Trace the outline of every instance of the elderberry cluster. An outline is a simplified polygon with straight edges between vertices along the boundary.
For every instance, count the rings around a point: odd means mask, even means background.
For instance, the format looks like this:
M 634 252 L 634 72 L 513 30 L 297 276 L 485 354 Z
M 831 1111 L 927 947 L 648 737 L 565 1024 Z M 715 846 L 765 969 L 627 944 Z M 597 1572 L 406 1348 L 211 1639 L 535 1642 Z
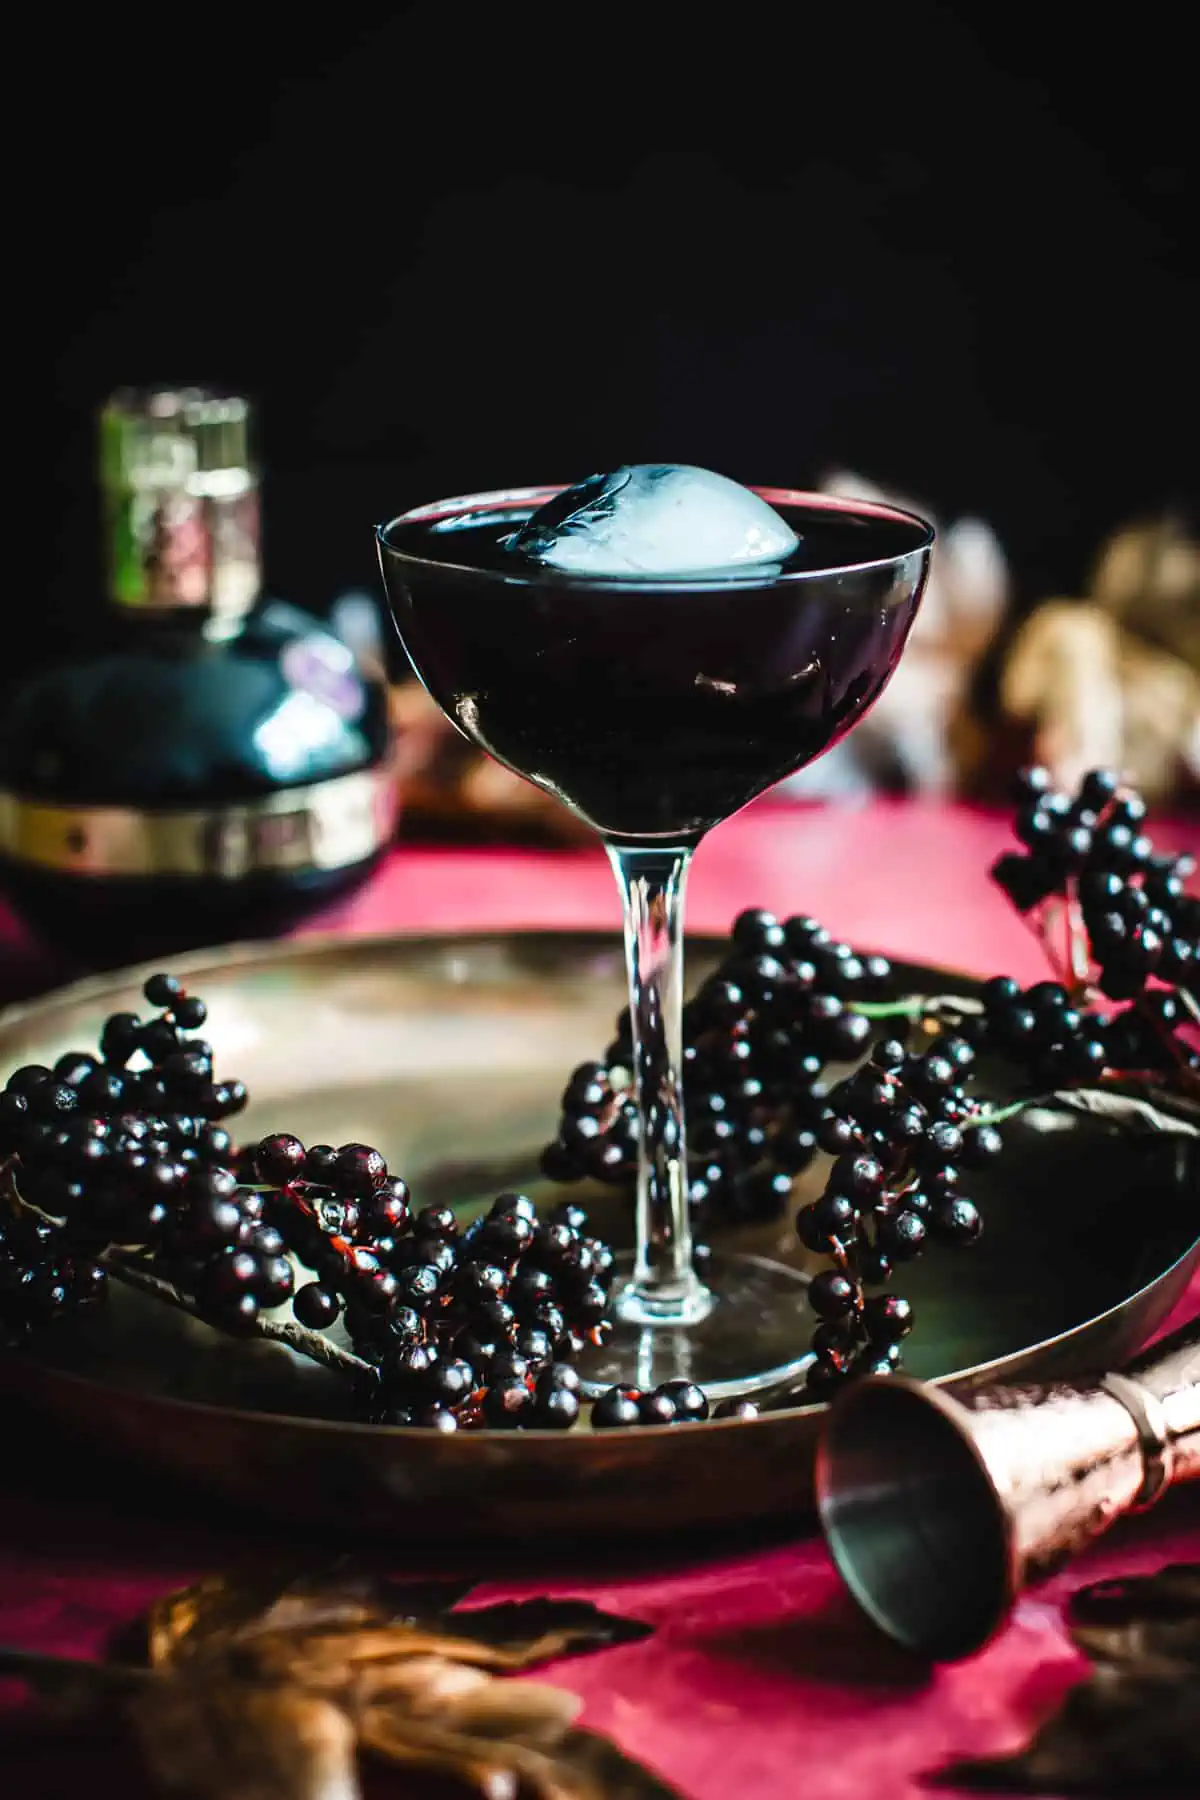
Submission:
M 749 1419 L 759 1416 L 759 1406 L 747 1398 L 728 1398 L 711 1408 L 707 1395 L 697 1384 L 685 1379 L 669 1380 L 648 1392 L 633 1386 L 612 1386 L 597 1397 L 592 1407 L 591 1424 L 594 1430 L 626 1429 L 654 1425 L 673 1425 L 734 1418 Z
M 362 1397 L 375 1421 L 451 1431 L 462 1426 L 567 1428 L 579 1414 L 578 1379 L 568 1361 L 602 1331 L 614 1261 L 610 1247 L 588 1234 L 585 1212 L 569 1203 L 541 1221 L 527 1196 L 504 1193 L 493 1202 L 487 1215 L 461 1230 L 452 1207 L 433 1204 L 414 1210 L 406 1182 L 390 1175 L 381 1153 L 362 1144 L 308 1146 L 287 1133 L 264 1138 L 253 1153 L 256 1172 L 267 1188 L 266 1213 L 293 1259 L 316 1276 L 297 1290 L 292 1310 L 307 1328 L 326 1329 L 341 1317 L 354 1350 L 371 1366 Z
M 99 1256 L 111 1244 L 136 1245 L 169 1252 L 181 1245 L 193 1220 L 202 1230 L 205 1210 L 224 1190 L 236 1191 L 237 1179 L 225 1166 L 233 1152 L 232 1138 L 219 1121 L 241 1110 L 248 1098 L 243 1083 L 214 1079 L 212 1046 L 192 1033 L 206 1022 L 206 1007 L 170 975 L 155 975 L 143 990 L 156 1015 L 145 1019 L 118 1012 L 104 1022 L 97 1053 L 69 1050 L 51 1068 L 29 1064 L 13 1072 L 0 1096 L 0 1157 L 8 1159 L 12 1183 L 21 1201 L 37 1211 L 4 1218 L 4 1260 L 0 1268 L 0 1328 L 10 1338 L 103 1297 L 106 1282 Z
M 0 1344 L 10 1348 L 44 1324 L 66 1314 L 90 1307 L 105 1297 L 107 1277 L 104 1267 L 85 1251 L 77 1254 L 68 1246 L 60 1228 L 33 1215 L 0 1217 Z
M 1088 772 L 1074 797 L 1055 791 L 1045 770 L 1034 768 L 1020 774 L 1017 832 L 1029 849 L 1001 857 L 991 873 L 1024 913 L 1037 908 L 1048 949 L 1058 939 L 1063 979 L 1021 990 L 1014 981 L 998 977 L 985 988 L 985 1016 L 980 1039 L 1023 1068 L 1032 1085 L 1053 1088 L 1106 1073 L 1141 1075 L 1200 1070 L 1200 1052 L 1185 1030 L 1200 1018 L 1200 897 L 1186 890 L 1196 859 L 1185 853 L 1159 853 L 1144 828 L 1145 802 L 1105 769 Z
M 1025 913 L 1055 897 L 1078 902 L 1100 993 L 1114 1001 L 1135 999 L 1153 979 L 1200 996 L 1200 898 L 1186 893 L 1184 884 L 1195 869 L 1195 859 L 1187 854 L 1158 853 L 1144 827 L 1146 803 L 1107 769 L 1089 771 L 1072 797 L 1055 789 L 1045 768 L 1030 768 L 1019 775 L 1016 832 L 1027 853 L 1007 853 L 993 866 L 993 876 L 1016 906 Z
M 1055 791 L 1044 769 L 1021 773 L 1016 829 L 1027 850 L 999 858 L 992 875 L 1022 912 L 1041 907 L 1040 933 L 1059 976 L 1026 986 L 1001 975 L 983 984 L 980 1007 L 924 1021 L 942 1030 L 921 1055 L 909 1054 L 900 1040 L 877 1044 L 868 1063 L 833 1090 L 816 1134 L 821 1148 L 836 1157 L 821 1198 L 797 1214 L 796 1229 L 805 1248 L 833 1260 L 810 1284 L 809 1301 L 819 1319 L 806 1392 L 822 1399 L 850 1374 L 886 1372 L 899 1364 L 900 1344 L 912 1326 L 912 1307 L 897 1294 L 866 1296 L 865 1287 L 886 1285 L 896 1265 L 920 1253 L 929 1240 L 971 1244 L 983 1229 L 978 1207 L 960 1188 L 961 1170 L 983 1166 L 1001 1152 L 1001 1136 L 965 1091 L 978 1052 L 1016 1068 L 1029 1094 L 1055 1093 L 1115 1077 L 1176 1077 L 1193 1084 L 1200 1065 L 1194 1002 L 1200 965 L 1200 900 L 1185 891 L 1195 861 L 1190 856 L 1158 854 L 1142 828 L 1145 804 L 1109 771 L 1091 771 L 1072 798 Z
M 817 1153 L 816 1125 L 823 1105 L 826 1064 L 857 1060 L 870 1040 L 871 1026 L 853 1006 L 878 995 L 892 972 L 884 957 L 859 955 L 808 916 L 780 920 L 757 908 L 743 912 L 733 924 L 731 951 L 685 1007 L 683 1078 L 692 1223 L 698 1230 L 714 1224 L 780 1218 L 795 1178 Z M 558 1137 L 543 1151 L 542 1172 L 558 1183 L 586 1179 L 630 1187 L 636 1178 L 638 1133 L 630 1017 L 626 1008 L 603 1059 L 576 1068 L 562 1096 Z
M 1043 980 L 1023 988 L 1012 977 L 996 976 L 983 985 L 983 1016 L 963 1022 L 961 1028 L 980 1048 L 984 1046 L 1018 1066 L 1034 1089 L 1051 1090 L 1100 1076 L 1112 1060 L 1111 1026 L 1107 1017 L 1098 1010 L 1074 1005 L 1066 985 L 1055 980 Z
M 812 1277 L 808 1301 L 818 1320 L 805 1393 L 822 1400 L 847 1376 L 863 1373 L 887 1373 L 899 1365 L 901 1341 L 912 1328 L 912 1310 L 907 1300 L 893 1294 L 866 1297 L 865 1288 L 886 1286 L 896 1265 L 917 1257 L 930 1239 L 961 1246 L 976 1241 L 983 1227 L 977 1205 L 960 1187 L 961 1171 L 982 1167 L 1001 1153 L 1002 1139 L 967 1092 L 976 1053 L 967 1039 L 956 1033 L 941 1036 L 924 1052 L 910 1053 L 897 1038 L 877 1043 L 868 1062 L 832 1089 L 816 1133 L 821 1147 L 834 1157 L 822 1195 L 797 1213 L 796 1233 L 807 1250 L 833 1259 L 834 1266 Z
M 5 1164 L 0 1204 L 0 1337 L 8 1344 L 105 1296 L 112 1273 L 164 1284 L 214 1326 L 233 1333 L 252 1331 L 263 1314 L 285 1309 L 310 1332 L 341 1324 L 361 1364 L 363 1407 L 374 1420 L 452 1430 L 464 1426 L 567 1428 L 579 1417 L 579 1381 L 567 1360 L 602 1334 L 614 1261 L 610 1247 L 588 1233 L 585 1211 L 569 1202 L 541 1221 L 526 1196 L 507 1193 L 465 1230 L 447 1205 L 413 1206 L 406 1182 L 390 1174 L 381 1152 L 361 1143 L 309 1145 L 281 1132 L 238 1150 L 219 1120 L 246 1105 L 245 1086 L 214 1079 L 212 1046 L 191 1034 L 206 1022 L 206 1007 L 173 977 L 159 973 L 143 989 L 156 1016 L 115 1013 L 103 1025 L 97 1053 L 69 1051 L 51 1068 L 31 1064 L 14 1072 L 0 1096 L 0 1156 Z

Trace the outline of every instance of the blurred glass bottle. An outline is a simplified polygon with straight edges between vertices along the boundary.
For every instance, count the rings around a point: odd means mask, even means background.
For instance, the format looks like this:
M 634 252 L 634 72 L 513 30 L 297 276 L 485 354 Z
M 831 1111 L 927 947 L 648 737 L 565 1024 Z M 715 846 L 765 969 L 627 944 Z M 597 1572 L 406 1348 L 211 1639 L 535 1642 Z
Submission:
M 259 496 L 246 400 L 191 389 L 118 394 L 100 418 L 101 486 L 111 632 L 105 653 L 40 673 L 13 693 L 0 724 L 0 864 L 5 886 L 34 928 L 98 958 L 269 932 L 363 876 L 392 835 L 397 804 L 385 687 L 361 673 L 348 646 L 305 612 L 260 598 Z

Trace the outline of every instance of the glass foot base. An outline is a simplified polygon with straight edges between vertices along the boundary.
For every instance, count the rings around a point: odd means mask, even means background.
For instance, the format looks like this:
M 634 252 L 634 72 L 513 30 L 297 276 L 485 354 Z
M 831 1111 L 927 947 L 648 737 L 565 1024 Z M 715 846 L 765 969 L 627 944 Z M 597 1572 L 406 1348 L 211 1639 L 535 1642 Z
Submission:
M 619 1317 L 620 1289 L 633 1270 L 631 1253 L 619 1257 L 613 1324 L 605 1344 L 585 1351 L 577 1364 L 585 1394 L 592 1397 L 614 1385 L 631 1385 L 646 1391 L 672 1379 L 688 1379 L 700 1385 L 712 1400 L 761 1392 L 797 1379 L 809 1359 L 808 1341 L 815 1322 L 804 1303 L 808 1277 L 784 1265 L 749 1255 L 714 1255 L 704 1277 L 714 1302 L 702 1320 L 686 1325 L 638 1325 Z

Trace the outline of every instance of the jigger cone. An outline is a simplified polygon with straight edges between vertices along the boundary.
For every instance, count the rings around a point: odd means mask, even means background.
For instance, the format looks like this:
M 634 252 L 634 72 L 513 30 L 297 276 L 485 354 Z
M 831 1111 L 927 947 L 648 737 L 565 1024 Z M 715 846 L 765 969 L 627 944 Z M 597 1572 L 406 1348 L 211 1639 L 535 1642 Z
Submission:
M 961 1403 L 934 1387 L 897 1377 L 868 1378 L 847 1390 L 830 1411 L 817 1461 L 817 1501 L 829 1548 L 849 1589 L 869 1616 L 894 1640 L 940 1661 L 962 1657 L 979 1648 L 1002 1623 L 1019 1590 L 1072 1556 L 1123 1514 L 1152 1503 L 1169 1484 L 1200 1477 L 1200 1319 L 1158 1345 L 1123 1372 L 1070 1384 L 985 1387 Z

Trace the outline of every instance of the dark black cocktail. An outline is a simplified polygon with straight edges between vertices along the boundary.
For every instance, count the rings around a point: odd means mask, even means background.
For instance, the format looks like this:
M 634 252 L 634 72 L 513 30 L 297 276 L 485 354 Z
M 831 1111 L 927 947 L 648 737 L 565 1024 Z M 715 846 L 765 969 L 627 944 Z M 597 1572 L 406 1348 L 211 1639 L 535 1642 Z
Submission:
M 639 1098 L 643 1122 L 638 1255 L 617 1300 L 618 1330 L 594 1370 L 597 1382 L 688 1374 L 717 1395 L 776 1382 L 801 1355 L 795 1276 L 769 1264 L 721 1258 L 706 1288 L 691 1269 L 679 1080 L 682 893 L 688 858 L 703 834 L 779 780 L 811 762 L 853 727 L 884 689 L 903 649 L 923 591 L 933 533 L 921 520 L 888 508 L 778 490 L 746 490 L 704 471 L 656 466 L 617 471 L 573 487 L 513 490 L 448 500 L 404 515 L 379 530 L 380 560 L 398 630 L 418 675 L 450 719 L 482 748 L 574 809 L 606 842 L 624 896 Z

